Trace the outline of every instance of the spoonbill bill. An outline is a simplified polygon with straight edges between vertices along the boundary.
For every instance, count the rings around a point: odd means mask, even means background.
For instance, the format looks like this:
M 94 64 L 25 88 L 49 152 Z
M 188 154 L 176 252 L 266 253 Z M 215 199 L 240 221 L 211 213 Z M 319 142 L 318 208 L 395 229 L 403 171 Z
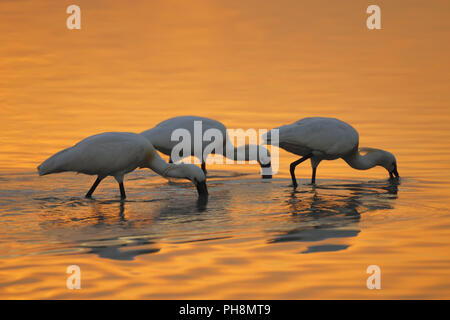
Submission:
M 317 167 L 322 160 L 334 160 L 340 158 L 346 161 L 352 168 L 360 170 L 366 170 L 376 166 L 382 166 L 388 171 L 391 179 L 398 178 L 397 163 L 395 156 L 391 153 L 380 149 L 368 148 L 362 148 L 358 149 L 359 141 L 359 136 L 357 131 L 350 125 L 340 120 L 334 118 L 316 117 L 309 117 L 297 121 L 291 124 L 278 127 L 279 133 L 279 147 L 289 152 L 301 156 L 299 160 L 295 161 L 290 164 L 290 172 L 294 188 L 298 187 L 295 175 L 295 167 L 307 159 L 310 159 L 312 168 L 312 178 L 311 183 L 315 185 L 316 173 Z M 263 137 L 268 145 L 271 143 L 271 133 L 270 131 Z
M 113 176 L 119 184 L 121 199 L 125 199 L 126 195 L 123 183 L 124 175 L 135 170 L 137 168 L 149 168 L 164 177 L 185 178 L 193 182 L 197 188 L 198 194 L 202 196 L 208 194 L 206 183 L 206 177 L 202 170 L 195 165 L 187 164 L 168 164 L 159 156 L 150 142 L 142 136 L 138 134 L 125 132 L 108 132 L 88 137 L 74 145 L 57 153 L 46 160 L 37 168 L 40 176 L 44 175 L 69 171 L 91 175 L 97 175 L 97 178 L 92 186 L 86 195 L 86 198 L 91 198 L 93 193 L 101 181 L 108 176 Z
M 250 161 L 257 160 L 262 169 L 262 178 L 267 179 L 272 178 L 270 158 L 270 154 L 265 147 L 258 145 L 253 145 L 247 144 L 236 148 L 231 141 L 227 132 L 227 128 L 221 122 L 208 118 L 196 116 L 179 116 L 168 119 L 158 124 L 153 128 L 140 133 L 150 141 L 157 150 L 164 154 L 171 156 L 172 150 L 179 142 L 171 140 L 172 134 L 176 129 L 184 129 L 188 131 L 192 140 L 190 150 L 187 150 L 187 154 L 183 154 L 183 157 L 192 156 L 196 157 L 200 160 L 202 170 L 207 174 L 205 161 L 209 153 L 204 151 L 211 142 L 203 141 L 204 133 L 210 129 L 218 129 L 221 133 L 221 140 L 212 142 L 216 145 L 221 145 L 222 156 L 232 160 L 237 160 L 239 154 L 245 154 L 245 161 Z M 200 134 L 201 146 L 201 155 L 195 154 L 195 146 L 194 139 L 197 139 L 196 133 Z M 201 130 L 197 133 L 195 129 L 195 122 L 201 122 Z M 211 148 L 211 154 L 217 153 L 217 150 Z M 254 149 L 257 152 L 249 152 Z

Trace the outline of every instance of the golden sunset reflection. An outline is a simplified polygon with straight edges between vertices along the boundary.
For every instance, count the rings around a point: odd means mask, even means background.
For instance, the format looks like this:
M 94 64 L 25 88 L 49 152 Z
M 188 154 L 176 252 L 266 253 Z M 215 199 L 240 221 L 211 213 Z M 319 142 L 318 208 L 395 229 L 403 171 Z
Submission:
M 121 0 L 76 1 L 82 12 L 82 30 L 67 30 L 65 9 L 74 1 L 2 1 L 0 8 L 0 117 L 1 121 L 0 166 L 0 299 L 157 298 L 216 299 L 385 298 L 450 298 L 450 222 L 448 206 L 450 191 L 450 41 L 450 1 L 376 1 L 382 12 L 382 30 L 368 30 L 365 26 L 367 1 L 351 1 L 161 0 L 132 2 Z M 125 179 L 130 197 L 124 204 L 116 201 L 117 185 L 109 179 L 100 187 L 97 200 L 89 201 L 82 198 L 94 178 L 72 174 L 38 177 L 36 167 L 49 156 L 93 134 L 110 131 L 143 132 L 165 119 L 181 115 L 199 115 L 219 120 L 229 128 L 268 129 L 311 116 L 336 117 L 354 126 L 360 134 L 360 146 L 386 149 L 396 155 L 402 180 L 399 186 L 388 185 L 386 169 L 354 170 L 341 160 L 322 162 L 318 170 L 318 187 L 304 185 L 310 177 L 309 161 L 297 168 L 297 177 L 303 181 L 297 194 L 289 188 L 289 163 L 299 158 L 280 149 L 280 170 L 272 181 L 260 181 L 258 165 L 211 165 L 210 198 L 206 205 L 196 202 L 194 189 L 188 184 L 170 183 L 147 170 L 139 170 Z M 73 263 L 81 266 L 83 277 L 82 290 L 67 290 L 65 268 Z M 366 268 L 374 263 L 382 268 L 382 290 L 368 290 Z

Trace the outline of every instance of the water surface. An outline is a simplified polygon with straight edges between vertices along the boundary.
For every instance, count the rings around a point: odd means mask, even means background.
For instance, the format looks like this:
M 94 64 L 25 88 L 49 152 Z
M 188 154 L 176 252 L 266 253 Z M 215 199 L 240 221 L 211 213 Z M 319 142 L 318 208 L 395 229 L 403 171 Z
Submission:
M 275 2 L 210 0 L 190 2 L 174 0 L 129 3 L 123 0 L 79 1 L 83 19 L 81 31 L 70 31 L 65 28 L 65 3 L 26 1 L 2 1 L 0 8 L 0 125 L 0 298 L 360 298 L 450 298 L 450 219 L 448 203 L 450 192 L 450 98 L 448 1 L 381 1 L 383 30 L 369 31 L 365 26 L 366 1 L 337 2 L 284 0 Z M 384 168 L 356 172 L 340 160 L 320 164 L 316 186 L 308 185 L 311 172 L 307 162 L 296 169 L 301 184 L 295 193 L 290 186 L 288 165 L 298 158 L 280 150 L 280 171 L 271 181 L 259 179 L 256 166 L 216 165 L 209 168 L 209 201 L 198 201 L 194 187 L 186 182 L 168 182 L 148 170 L 139 170 L 126 177 L 127 201 L 119 201 L 117 183 L 111 178 L 103 181 L 92 200 L 83 199 L 94 178 L 70 173 L 38 178 L 36 167 L 50 155 L 90 135 L 106 131 L 142 131 L 171 116 L 193 114 L 219 119 L 230 128 L 271 128 L 308 116 L 331 116 L 350 122 L 360 133 L 360 145 L 385 149 L 397 155 L 401 182 L 391 184 Z M 82 268 L 82 290 L 66 289 L 66 267 L 75 264 Z M 367 266 L 379 265 L 382 272 L 382 290 L 366 289 Z

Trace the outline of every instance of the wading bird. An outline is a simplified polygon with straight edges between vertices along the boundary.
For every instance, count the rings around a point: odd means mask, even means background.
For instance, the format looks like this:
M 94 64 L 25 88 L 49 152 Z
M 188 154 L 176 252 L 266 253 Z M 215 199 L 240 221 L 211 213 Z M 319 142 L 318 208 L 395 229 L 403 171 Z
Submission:
M 221 135 L 220 141 L 215 141 L 211 142 L 216 146 L 221 145 L 222 155 L 227 158 L 234 160 L 238 160 L 238 155 L 242 154 L 246 157 L 242 160 L 249 161 L 257 160 L 262 169 L 262 178 L 272 178 L 271 171 L 270 155 L 268 151 L 265 147 L 257 145 L 251 145 L 247 144 L 239 147 L 235 147 L 229 138 L 226 127 L 218 121 L 204 117 L 192 116 L 181 116 L 168 119 L 158 124 L 153 128 L 140 133 L 150 141 L 157 150 L 164 154 L 171 156 L 172 150 L 179 142 L 171 140 L 172 134 L 176 129 L 184 129 L 188 131 L 192 140 L 190 150 L 182 157 L 194 156 L 200 160 L 202 170 L 206 173 L 206 165 L 205 161 L 208 155 L 204 149 L 212 143 L 203 139 L 205 131 L 212 129 L 216 129 L 220 131 Z M 201 141 L 201 155 L 195 153 L 194 139 Z M 201 121 L 200 137 L 196 137 L 195 121 Z M 217 153 L 217 150 L 214 150 L 210 153 Z M 256 152 L 250 152 L 253 148 Z
M 282 126 L 278 128 L 279 132 L 279 147 L 289 152 L 303 157 L 296 161 L 290 163 L 290 172 L 294 188 L 298 187 L 295 175 L 295 169 L 297 165 L 310 158 L 312 169 L 312 178 L 311 183 L 315 185 L 316 171 L 319 164 L 322 160 L 333 160 L 341 158 L 347 162 L 353 169 L 364 170 L 369 169 L 375 166 L 382 166 L 388 171 L 391 179 L 399 177 L 397 169 L 397 164 L 396 159 L 393 154 L 383 150 L 371 148 L 362 148 L 358 149 L 359 141 L 359 136 L 357 131 L 353 127 L 346 123 L 337 119 L 320 117 L 312 117 L 299 120 L 291 124 Z M 264 137 L 267 144 L 271 144 L 271 132 L 268 132 Z
M 201 169 L 194 165 L 186 164 L 168 164 L 159 156 L 150 142 L 142 136 L 138 134 L 123 132 L 109 132 L 88 137 L 69 148 L 60 151 L 43 162 L 38 168 L 39 175 L 45 175 L 49 174 L 69 171 L 91 175 L 98 175 L 96 180 L 86 195 L 86 198 L 90 198 L 98 185 L 106 176 L 113 176 L 119 184 L 121 198 L 125 199 L 126 195 L 123 183 L 124 175 L 138 168 L 149 168 L 164 177 L 185 178 L 191 181 L 196 185 L 198 193 L 202 196 L 208 194 L 205 175 Z

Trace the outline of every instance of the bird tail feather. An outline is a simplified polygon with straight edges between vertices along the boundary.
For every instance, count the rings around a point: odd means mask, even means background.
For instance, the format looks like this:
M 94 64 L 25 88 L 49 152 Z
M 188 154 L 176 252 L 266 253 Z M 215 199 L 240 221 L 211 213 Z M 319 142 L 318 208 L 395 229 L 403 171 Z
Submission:
M 66 171 L 65 166 L 65 156 L 67 153 L 71 148 L 69 148 L 61 151 L 55 154 L 46 160 L 37 167 L 39 175 L 42 176 L 44 175 Z

